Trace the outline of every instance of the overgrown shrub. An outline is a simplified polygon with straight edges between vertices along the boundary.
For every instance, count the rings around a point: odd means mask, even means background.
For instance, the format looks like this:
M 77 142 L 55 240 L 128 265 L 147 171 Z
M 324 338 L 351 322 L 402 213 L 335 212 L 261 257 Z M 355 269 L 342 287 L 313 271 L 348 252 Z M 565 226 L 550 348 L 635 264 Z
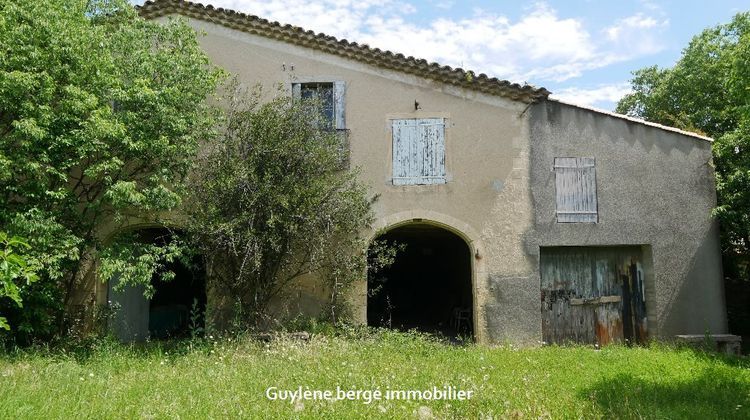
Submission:
M 371 206 L 374 199 L 358 178 L 358 169 L 348 169 L 341 163 L 346 161 L 345 134 L 320 123 L 320 107 L 313 101 L 294 100 L 281 92 L 271 100 L 263 100 L 263 93 L 259 88 L 251 92 L 236 92 L 231 100 L 226 122 L 218 139 L 209 146 L 199 163 L 200 171 L 196 171 L 190 182 L 193 198 L 186 211 L 190 214 L 190 229 L 195 245 L 204 255 L 210 268 L 209 287 L 231 297 L 247 326 L 256 327 L 270 319 L 269 304 L 273 298 L 281 296 L 293 282 L 309 274 L 324 280 L 328 290 L 327 318 L 336 322 L 347 313 L 345 295 L 349 285 L 366 276 L 367 266 L 366 252 L 368 244 L 363 234 L 369 227 L 373 217 Z

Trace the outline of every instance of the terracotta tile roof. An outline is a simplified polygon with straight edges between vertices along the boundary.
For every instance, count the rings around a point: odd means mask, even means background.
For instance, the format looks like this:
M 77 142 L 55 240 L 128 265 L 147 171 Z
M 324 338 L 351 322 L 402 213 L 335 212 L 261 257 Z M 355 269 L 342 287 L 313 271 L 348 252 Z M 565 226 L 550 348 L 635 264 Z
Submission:
M 290 25 L 284 25 L 254 16 L 227 9 L 180 0 L 156 0 L 147 2 L 138 8 L 141 16 L 151 19 L 175 13 L 188 17 L 218 24 L 237 30 L 270 38 L 356 60 L 375 66 L 402 72 L 448 84 L 489 94 L 501 96 L 528 103 L 546 99 L 550 92 L 544 88 L 539 88 L 529 85 L 521 85 L 482 74 L 477 75 L 473 72 L 429 62 L 409 56 L 379 49 L 337 38 Z

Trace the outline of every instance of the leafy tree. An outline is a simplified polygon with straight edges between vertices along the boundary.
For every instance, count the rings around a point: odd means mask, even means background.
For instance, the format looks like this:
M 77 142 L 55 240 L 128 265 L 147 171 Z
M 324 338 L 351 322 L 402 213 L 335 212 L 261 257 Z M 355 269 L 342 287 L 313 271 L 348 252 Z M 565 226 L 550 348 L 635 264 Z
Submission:
M 113 229 L 135 216 L 153 221 L 180 204 L 185 194 L 183 179 L 190 170 L 200 139 L 209 138 L 216 116 L 206 100 L 223 74 L 210 64 L 198 44 L 195 32 L 181 20 L 171 20 L 163 24 L 143 20 L 126 0 L 6 0 L 0 3 L 0 226 L 10 234 L 28 238 L 33 258 L 41 264 L 40 280 L 21 292 L 26 308 L 21 312 L 8 308 L 9 318 L 15 318 L 25 338 L 53 334 L 61 325 L 63 307 L 69 304 L 87 254 L 103 248 L 104 225 Z M 118 242 L 118 246 L 127 248 L 130 244 Z
M 632 81 L 633 93 L 625 96 L 616 107 L 618 112 L 708 135 L 714 138 L 713 151 L 717 182 L 718 206 L 714 212 L 721 222 L 725 271 L 730 322 L 736 329 L 750 328 L 750 312 L 747 307 L 750 297 L 750 12 L 736 14 L 730 23 L 707 29 L 693 38 L 674 67 L 667 69 L 649 67 L 636 71 Z
M 145 238 L 141 237 L 147 230 L 121 232 L 99 255 L 98 275 L 103 279 L 119 278 L 120 282 L 114 287 L 119 290 L 126 285 L 144 285 L 144 296 L 149 299 L 153 297 L 155 292 L 154 281 L 173 281 L 176 274 L 170 270 L 169 266 L 178 261 L 189 266 L 193 256 L 190 247 L 178 233 L 166 228 L 168 233 L 154 238 Z
M 24 285 L 28 285 L 39 279 L 35 272 L 40 268 L 33 260 L 29 260 L 25 253 L 30 247 L 24 240 L 18 237 L 9 238 L 6 233 L 0 231 L 0 244 L 2 248 L 0 251 L 0 299 L 4 298 L 8 298 L 19 307 L 22 307 L 21 289 Z M 0 328 L 10 330 L 10 326 L 5 317 L 0 316 Z
M 367 266 L 366 241 L 361 235 L 369 226 L 373 217 L 367 190 L 357 179 L 358 170 L 345 170 L 346 152 L 342 146 L 342 134 L 319 123 L 319 107 L 314 103 L 293 100 L 282 94 L 268 102 L 262 102 L 260 90 L 250 94 L 237 94 L 232 101 L 222 133 L 200 160 L 201 169 L 190 178 L 194 201 L 189 203 L 191 231 L 196 245 L 202 252 L 212 273 L 209 287 L 235 300 L 236 307 L 254 327 L 263 324 L 269 318 L 269 302 L 282 294 L 293 281 L 312 273 L 324 279 L 330 293 L 328 317 L 336 321 L 346 314 L 346 303 L 342 296 L 352 282 L 365 276 Z

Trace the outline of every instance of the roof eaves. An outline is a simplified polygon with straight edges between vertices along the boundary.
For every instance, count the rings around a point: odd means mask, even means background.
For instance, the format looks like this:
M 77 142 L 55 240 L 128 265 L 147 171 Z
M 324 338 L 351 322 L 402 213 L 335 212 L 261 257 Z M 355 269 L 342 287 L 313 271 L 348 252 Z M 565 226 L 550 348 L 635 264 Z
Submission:
M 177 14 L 214 23 L 233 29 L 319 50 L 328 53 L 363 62 L 367 64 L 402 72 L 460 87 L 527 103 L 533 103 L 547 98 L 550 94 L 547 89 L 526 84 L 522 85 L 482 74 L 476 75 L 473 71 L 447 66 L 417 58 L 348 41 L 287 24 L 286 25 L 232 10 L 180 0 L 151 0 L 138 7 L 139 14 L 149 20 L 171 14 Z

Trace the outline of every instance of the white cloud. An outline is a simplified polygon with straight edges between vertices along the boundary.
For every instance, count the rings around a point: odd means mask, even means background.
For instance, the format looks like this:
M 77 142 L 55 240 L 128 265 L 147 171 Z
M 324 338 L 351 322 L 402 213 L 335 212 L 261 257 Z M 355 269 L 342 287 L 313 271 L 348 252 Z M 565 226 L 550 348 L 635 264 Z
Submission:
M 419 10 L 406 0 L 213 0 L 214 5 L 234 9 L 284 23 L 289 23 L 342 38 L 456 67 L 462 67 L 519 82 L 526 81 L 536 84 L 543 84 L 550 81 L 559 82 L 581 76 L 583 72 L 658 51 L 661 47 L 655 34 L 669 23 L 639 14 L 619 20 L 604 30 L 604 36 L 592 36 L 582 19 L 560 17 L 554 9 L 542 2 L 534 3 L 525 8 L 521 17 L 514 21 L 503 15 L 476 9 L 471 17 L 459 19 L 446 17 L 437 18 L 427 23 L 414 23 L 408 19 Z M 451 7 L 451 0 L 434 0 L 435 7 Z
M 604 104 L 608 105 L 616 103 L 625 95 L 632 92 L 630 84 L 625 82 L 615 84 L 601 85 L 591 88 L 585 88 L 573 87 L 562 89 L 554 93 L 551 97 L 575 104 L 590 106 L 596 106 Z
M 362 29 L 366 27 L 366 19 L 377 9 L 382 8 L 383 13 L 390 13 L 393 0 L 283 0 L 279 1 L 263 0 L 213 0 L 213 5 L 217 7 L 223 7 L 259 16 L 266 19 L 278 21 L 284 24 L 291 24 L 318 32 L 322 32 L 342 38 L 355 40 L 362 34 Z M 414 10 L 413 6 L 401 12 L 409 13 Z
M 652 17 L 646 17 L 639 14 L 622 19 L 614 25 L 611 26 L 605 29 L 607 36 L 610 40 L 617 40 L 622 37 L 623 33 L 624 32 L 630 29 L 649 28 L 656 26 L 658 24 L 657 20 Z
M 446 0 L 442 1 L 435 1 L 431 2 L 434 6 L 440 9 L 448 10 L 452 8 L 455 4 L 454 1 L 449 0 Z
M 651 0 L 640 0 L 640 4 L 646 9 L 651 11 L 652 12 L 661 12 L 663 11 L 660 5 L 656 3 Z
M 639 13 L 638 14 L 621 19 L 616 22 L 612 25 L 604 29 L 605 36 L 612 45 L 621 49 L 630 51 L 630 55 L 647 55 L 657 53 L 665 47 L 659 38 L 659 34 L 670 24 L 666 18 L 661 20 Z

